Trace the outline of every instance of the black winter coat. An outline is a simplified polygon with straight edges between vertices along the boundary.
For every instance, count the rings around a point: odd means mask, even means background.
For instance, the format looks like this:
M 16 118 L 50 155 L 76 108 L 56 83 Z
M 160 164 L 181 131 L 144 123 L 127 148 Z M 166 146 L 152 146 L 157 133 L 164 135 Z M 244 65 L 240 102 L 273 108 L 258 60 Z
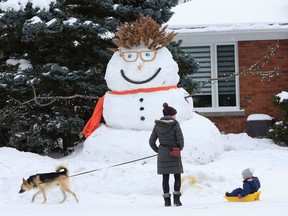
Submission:
M 171 157 L 170 152 L 173 147 L 177 147 L 182 150 L 184 146 L 184 140 L 181 128 L 179 122 L 174 119 L 170 116 L 165 116 L 160 119 L 155 121 L 155 125 L 151 134 L 149 141 L 150 146 L 154 151 L 158 153 L 157 160 L 157 174 L 176 174 L 183 173 L 183 169 L 181 157 Z M 160 143 L 159 147 L 155 144 L 158 138 Z

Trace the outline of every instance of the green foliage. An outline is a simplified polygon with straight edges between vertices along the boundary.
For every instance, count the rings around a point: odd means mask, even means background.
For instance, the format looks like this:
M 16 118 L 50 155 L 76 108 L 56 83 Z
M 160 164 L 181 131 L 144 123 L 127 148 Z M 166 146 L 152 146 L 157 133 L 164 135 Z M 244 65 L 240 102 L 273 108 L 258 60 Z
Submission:
M 0 94 L 6 95 L 5 101 L 2 101 L 2 106 L 0 118 L 0 127 L 2 131 L 6 131 L 6 136 L 9 136 L 9 141 L 6 140 L 5 146 L 13 147 L 25 151 L 46 154 L 57 151 L 67 154 L 73 149 L 71 148 L 80 142 L 79 135 L 83 128 L 85 123 L 90 117 L 97 100 L 89 98 L 89 95 L 103 95 L 107 90 L 106 85 L 102 84 L 103 80 L 96 76 L 94 71 L 90 70 L 85 72 L 79 71 L 71 71 L 64 67 L 57 65 L 52 65 L 46 68 L 40 73 L 36 69 L 15 73 L 2 73 L 2 78 L 0 81 Z M 70 97 L 68 96 L 79 95 L 86 95 L 86 97 Z M 62 98 L 58 98 L 59 94 Z M 90 82 L 92 79 L 94 83 Z
M 149 15 L 159 24 L 165 24 L 172 16 L 171 8 L 177 5 L 178 0 L 159 0 L 155 1 L 139 0 L 82 0 L 78 1 L 72 0 L 59 0 L 49 6 L 51 7 L 47 10 L 36 8 L 29 2 L 24 9 L 17 11 L 12 10 L 0 11 L 0 49 L 3 54 L 0 60 L 0 146 L 7 146 L 16 148 L 20 150 L 46 154 L 59 151 L 68 154 L 81 140 L 79 136 L 85 124 L 91 116 L 98 97 L 102 96 L 107 90 L 104 75 L 107 64 L 113 53 L 106 48 L 116 47 L 111 43 L 119 24 L 136 20 L 140 14 Z M 182 77 L 195 71 L 196 67 L 192 58 L 179 52 L 180 41 L 171 45 L 173 56 L 179 64 L 182 87 L 191 85 Z M 26 60 L 32 67 L 24 70 L 19 62 Z M 7 64 L 7 60 L 14 60 L 16 64 Z M 81 95 L 86 97 L 71 97 L 76 95 Z
M 0 41 L 0 50 L 4 50 L 4 57 L 2 60 L 2 67 L 5 60 L 12 57 L 20 58 L 24 57 L 31 61 L 32 65 L 43 65 L 49 63 L 56 63 L 74 70 L 85 69 L 99 65 L 107 65 L 112 53 L 106 49 L 114 46 L 110 40 L 114 35 L 120 22 L 130 22 L 135 20 L 139 17 L 140 13 L 148 14 L 155 19 L 158 23 L 162 24 L 168 21 L 172 15 L 171 8 L 176 5 L 178 1 L 172 1 L 162 0 L 149 2 L 147 1 L 128 0 L 112 1 L 113 0 L 99 1 L 82 0 L 80 1 L 68 0 L 64 1 L 62 0 L 50 5 L 52 6 L 48 11 L 33 7 L 32 3 L 28 3 L 24 10 L 17 11 L 11 10 L 7 11 L 0 18 L 0 30 L 1 34 Z
M 272 129 L 269 130 L 269 137 L 277 144 L 281 146 L 288 146 L 288 101 L 287 99 L 280 102 L 280 98 L 276 96 L 273 101 L 274 104 L 284 111 L 284 116 L 283 120 L 280 120 L 276 122 L 272 128 Z

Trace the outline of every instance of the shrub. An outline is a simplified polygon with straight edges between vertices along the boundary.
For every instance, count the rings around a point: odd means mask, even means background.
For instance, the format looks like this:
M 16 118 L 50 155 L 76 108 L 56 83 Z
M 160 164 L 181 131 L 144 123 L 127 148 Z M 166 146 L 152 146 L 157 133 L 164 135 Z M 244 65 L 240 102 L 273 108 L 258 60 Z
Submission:
M 278 95 L 274 97 L 273 103 L 277 106 L 284 111 L 284 118 L 276 122 L 273 127 L 269 130 L 268 135 L 275 143 L 281 146 L 288 146 L 288 99 L 283 99 Z

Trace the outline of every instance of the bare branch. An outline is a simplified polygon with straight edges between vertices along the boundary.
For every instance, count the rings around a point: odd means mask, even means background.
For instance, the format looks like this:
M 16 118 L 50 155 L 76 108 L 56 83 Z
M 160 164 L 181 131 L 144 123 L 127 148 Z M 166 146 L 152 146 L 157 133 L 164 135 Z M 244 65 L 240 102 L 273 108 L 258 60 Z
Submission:
M 278 40 L 275 46 L 268 51 L 266 55 L 262 57 L 254 64 L 245 69 L 238 73 L 234 73 L 228 76 L 224 77 L 214 78 L 210 78 L 208 79 L 204 82 L 191 94 L 185 97 L 185 99 L 191 97 L 200 92 L 203 87 L 209 83 L 212 83 L 213 85 L 213 81 L 217 81 L 226 80 L 233 78 L 240 75 L 245 75 L 249 73 L 249 74 L 256 75 L 261 75 L 262 78 L 271 77 L 275 75 L 279 75 L 279 69 L 278 67 L 273 70 L 267 71 L 263 71 L 259 70 L 261 69 L 268 63 L 267 59 L 268 59 L 272 56 L 274 56 L 277 49 L 278 47 L 279 49 L 279 40 Z
M 4 119 L 8 116 L 11 115 L 18 109 L 22 106 L 26 105 L 33 102 L 39 106 L 43 107 L 48 106 L 54 103 L 55 101 L 60 100 L 69 100 L 77 98 L 79 98 L 90 99 L 95 100 L 100 98 L 98 96 L 94 96 L 80 95 L 78 94 L 70 96 L 64 96 L 46 97 L 35 97 L 36 93 L 35 91 L 34 98 L 31 99 L 23 102 L 21 102 L 19 101 L 14 98 L 10 98 L 13 100 L 17 102 L 18 104 L 16 107 L 11 110 L 5 110 L 0 113 L 0 121 Z M 45 100 L 50 100 L 49 102 L 45 103 L 41 103 L 38 101 L 42 101 Z M 35 90 L 34 87 L 33 89 Z

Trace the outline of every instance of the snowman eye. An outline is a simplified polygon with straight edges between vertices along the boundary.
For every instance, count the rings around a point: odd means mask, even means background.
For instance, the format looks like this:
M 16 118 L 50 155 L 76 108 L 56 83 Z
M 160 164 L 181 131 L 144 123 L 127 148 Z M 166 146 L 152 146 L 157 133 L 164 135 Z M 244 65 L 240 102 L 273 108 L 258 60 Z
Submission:
M 141 51 L 140 54 L 142 60 L 145 61 L 150 61 L 154 60 L 155 56 L 156 58 L 156 52 L 157 54 L 156 50 L 151 50 L 147 51 Z
M 122 55 L 123 59 L 128 62 L 133 62 L 137 60 L 137 56 L 138 56 L 137 52 L 123 52 Z

